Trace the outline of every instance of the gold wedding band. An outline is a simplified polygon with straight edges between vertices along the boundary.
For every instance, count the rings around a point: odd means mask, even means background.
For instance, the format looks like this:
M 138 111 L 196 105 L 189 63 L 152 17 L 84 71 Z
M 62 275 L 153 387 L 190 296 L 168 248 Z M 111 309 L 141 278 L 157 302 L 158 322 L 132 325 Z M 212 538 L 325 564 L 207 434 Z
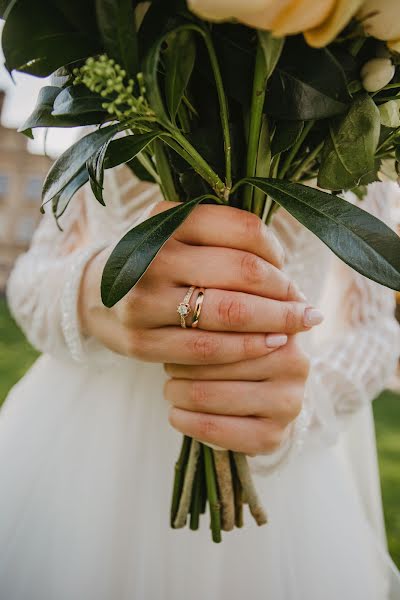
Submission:
M 177 311 L 180 317 L 180 324 L 183 329 L 187 327 L 186 321 L 186 317 L 190 314 L 191 310 L 190 301 L 195 290 L 195 286 L 191 286 L 187 292 L 182 302 L 177 306 Z
M 204 299 L 205 292 L 205 288 L 200 288 L 199 291 L 196 301 L 194 311 L 193 310 L 193 315 L 191 327 L 193 328 L 197 328 L 198 326 L 202 308 Z

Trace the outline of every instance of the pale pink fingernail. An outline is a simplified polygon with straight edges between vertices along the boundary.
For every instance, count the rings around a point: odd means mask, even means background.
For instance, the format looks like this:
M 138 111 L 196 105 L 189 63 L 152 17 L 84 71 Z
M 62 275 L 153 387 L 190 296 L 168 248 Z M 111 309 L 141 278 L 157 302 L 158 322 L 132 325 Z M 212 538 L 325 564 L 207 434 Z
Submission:
M 272 348 L 277 348 L 282 346 L 286 344 L 288 340 L 288 336 L 283 334 L 270 334 L 266 336 L 266 343 L 267 347 Z
M 311 307 L 305 309 L 304 316 L 304 326 L 307 327 L 313 327 L 322 323 L 324 319 L 324 316 L 322 312 L 318 309 Z

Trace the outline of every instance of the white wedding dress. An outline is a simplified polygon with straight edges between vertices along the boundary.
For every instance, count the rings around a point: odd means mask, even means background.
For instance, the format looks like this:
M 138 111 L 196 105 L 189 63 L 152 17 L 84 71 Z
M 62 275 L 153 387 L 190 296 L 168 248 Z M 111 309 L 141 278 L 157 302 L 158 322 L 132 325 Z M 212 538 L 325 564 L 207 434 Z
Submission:
M 312 302 L 326 311 L 326 326 L 316 337 L 308 333 L 301 336 L 313 359 L 305 406 L 287 445 L 272 456 L 251 459 L 257 485 L 269 514 L 269 525 L 258 529 L 247 514 L 245 528 L 224 535 L 223 544 L 212 544 L 206 517 L 200 532 L 169 529 L 169 509 L 173 468 L 182 437 L 170 428 L 162 388 L 165 377 L 161 364 L 147 364 L 113 354 L 91 339 L 80 339 L 76 308 L 78 287 L 85 264 L 96 252 L 147 216 L 160 197 L 156 188 L 127 177 L 125 167 L 108 174 L 105 194 L 107 208 L 100 207 L 88 192 L 74 200 L 64 221 L 64 233 L 59 232 L 51 217 L 46 215 L 29 252 L 19 259 L 9 282 L 8 295 L 12 312 L 33 345 L 45 353 L 11 392 L 0 414 L 0 600 L 274 600 L 400 600 L 400 582 L 396 568 L 391 564 L 385 545 L 371 403 L 392 376 L 400 350 L 399 329 L 394 319 L 394 293 L 351 271 L 328 251 L 321 242 L 283 211 L 278 212 L 272 226 L 287 250 L 287 270 Z M 394 184 L 373 184 L 362 207 L 386 219 L 400 191 Z

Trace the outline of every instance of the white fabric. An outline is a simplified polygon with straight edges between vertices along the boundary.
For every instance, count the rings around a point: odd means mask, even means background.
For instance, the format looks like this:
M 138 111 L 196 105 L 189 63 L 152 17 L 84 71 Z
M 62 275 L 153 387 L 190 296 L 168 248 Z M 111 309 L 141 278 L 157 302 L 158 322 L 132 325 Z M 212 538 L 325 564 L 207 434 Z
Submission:
M 89 194 L 73 202 L 61 235 L 47 215 L 28 254 L 19 259 L 7 290 L 12 311 L 33 344 L 45 353 L 11 393 L 0 414 L 0 597 L 9 600 L 184 600 L 240 600 L 246 595 L 253 600 L 399 600 L 400 580 L 386 553 L 370 402 L 392 376 L 400 349 L 399 329 L 394 319 L 394 293 L 362 278 L 337 261 L 318 240 L 283 211 L 278 213 L 272 226 L 287 250 L 287 271 L 301 287 L 311 302 L 325 308 L 327 327 L 318 336 L 302 335 L 313 363 L 306 399 L 306 407 L 289 460 L 279 461 L 279 455 L 252 459 L 256 482 L 269 513 L 270 524 L 257 530 L 248 516 L 245 529 L 225 535 L 221 546 L 212 545 L 205 522 L 201 532 L 171 531 L 167 525 L 173 467 L 181 437 L 169 427 L 161 388 L 165 377 L 161 365 L 143 363 L 119 356 L 80 336 L 76 308 L 80 277 L 89 258 L 146 216 L 160 198 L 157 189 L 126 178 L 125 169 L 107 175 L 107 208 L 100 207 Z M 386 219 L 399 192 L 393 184 L 372 185 L 363 207 Z M 74 236 L 84 222 L 85 246 L 74 249 Z

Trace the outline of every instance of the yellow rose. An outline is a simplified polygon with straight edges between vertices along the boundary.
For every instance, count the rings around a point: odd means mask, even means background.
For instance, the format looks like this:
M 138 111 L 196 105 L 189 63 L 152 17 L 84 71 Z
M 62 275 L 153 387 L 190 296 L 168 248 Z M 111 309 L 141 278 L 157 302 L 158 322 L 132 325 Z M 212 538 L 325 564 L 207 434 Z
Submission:
M 362 22 L 365 31 L 370 35 L 380 40 L 391 41 L 400 40 L 400 4 L 399 0 L 365 0 L 357 16 Z
M 188 0 L 190 9 L 204 19 L 215 21 L 222 21 L 235 19 L 251 27 L 270 31 L 277 37 L 296 34 L 304 32 L 309 44 L 316 47 L 321 47 L 329 44 L 354 16 L 365 0 L 303 0 Z

